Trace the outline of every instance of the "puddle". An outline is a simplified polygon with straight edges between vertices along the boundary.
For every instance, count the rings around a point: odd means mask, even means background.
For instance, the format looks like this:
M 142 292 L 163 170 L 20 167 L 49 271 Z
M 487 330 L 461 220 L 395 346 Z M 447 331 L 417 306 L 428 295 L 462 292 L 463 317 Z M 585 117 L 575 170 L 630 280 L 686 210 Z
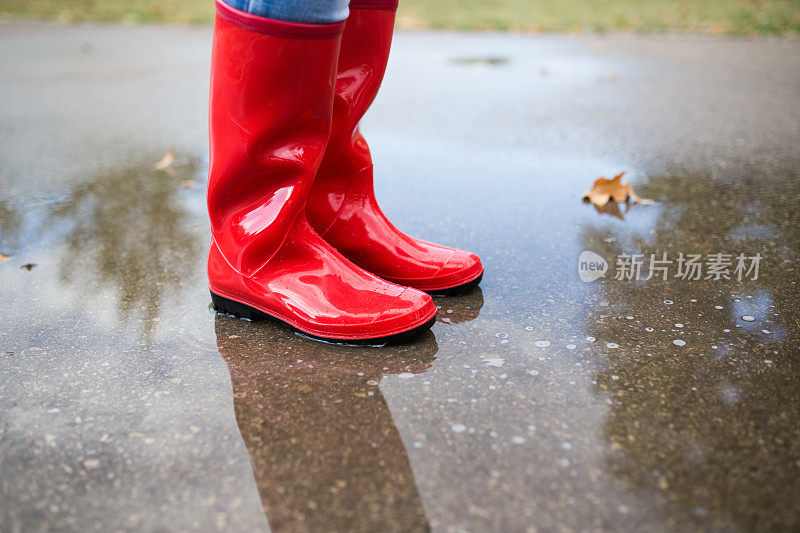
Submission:
M 208 312 L 203 272 L 205 229 L 202 186 L 184 188 L 204 171 L 190 165 L 171 174 L 138 165 L 92 176 L 63 196 L 20 209 L 3 206 L 3 244 L 11 258 L 0 266 L 6 303 L 29 298 L 57 317 L 76 309 L 74 320 L 54 319 L 47 330 L 15 309 L 3 339 L 5 374 L 20 373 L 24 385 L 57 361 L 75 365 L 87 342 L 95 348 L 94 361 L 113 376 L 126 375 L 144 363 L 152 384 L 108 388 L 106 393 L 129 398 L 166 394 L 172 403 L 158 402 L 161 415 L 192 408 L 196 395 L 169 391 L 202 372 L 223 388 L 224 369 L 209 372 L 196 362 L 216 355 L 229 374 L 235 419 L 248 459 L 232 448 L 240 472 L 250 464 L 262 519 L 278 530 L 306 527 L 428 529 L 452 521 L 460 500 L 440 499 L 454 485 L 474 507 L 478 522 L 487 524 L 493 508 L 538 509 L 553 503 L 546 497 L 531 500 L 523 487 L 576 479 L 570 493 L 615 495 L 615 514 L 668 513 L 675 524 L 722 523 L 748 528 L 791 507 L 791 493 L 759 489 L 767 476 L 781 486 L 793 483 L 795 452 L 780 443 L 796 441 L 798 384 L 792 368 L 796 287 L 774 254 L 766 254 L 757 280 L 616 280 L 610 275 L 586 284 L 572 271 L 581 246 L 609 259 L 622 253 L 687 252 L 705 254 L 720 251 L 755 253 L 771 243 L 798 243 L 795 226 L 770 222 L 775 234 L 743 238 L 732 230 L 753 217 L 747 198 L 732 194 L 728 185 L 701 174 L 652 175 L 636 184 L 660 205 L 638 207 L 623 221 L 601 217 L 568 196 L 561 207 L 536 202 L 527 209 L 549 209 L 552 236 L 542 236 L 538 247 L 480 241 L 488 268 L 483 287 L 460 297 L 437 298 L 437 325 L 418 341 L 397 347 L 361 348 L 325 345 L 305 339 L 274 323 L 255 324 Z M 42 404 L 35 398 L 17 407 L 13 418 L 45 410 L 53 442 L 65 441 L 74 427 L 111 422 L 78 396 Z M 105 439 L 138 449 L 130 431 L 157 449 L 185 449 L 160 430 L 139 431 L 116 419 L 114 430 L 97 430 L 91 448 L 106 449 Z M 72 471 L 97 471 L 124 478 L 119 459 L 66 446 Z M 92 373 L 68 379 L 79 390 L 91 390 Z M 204 422 L 194 420 L 186 433 L 203 441 Z M 521 282 L 532 264 L 542 269 L 529 285 Z M 759 212 L 775 217 L 789 206 L 779 203 Z M 544 258 L 539 251 L 556 243 L 565 251 Z M 709 201 L 728 198 L 719 212 L 707 211 Z M 39 266 L 28 272 L 16 267 L 30 260 Z M 10 423 L 14 435 L 34 431 L 20 429 L 19 421 Z M 0 392 L 13 397 L 18 389 L 6 384 Z M 755 496 L 761 503 L 757 510 L 744 504 Z M 573 213 L 563 220 L 555 215 L 563 208 Z
M 450 62 L 454 64 L 466 66 L 478 66 L 482 65 L 495 67 L 504 66 L 510 63 L 511 59 L 505 56 L 483 56 L 485 57 L 476 56 L 474 57 L 459 57 L 451 58 Z
M 132 315 L 139 315 L 140 330 L 149 335 L 158 321 L 163 299 L 179 297 L 180 289 L 194 281 L 194 273 L 206 245 L 197 232 L 198 222 L 192 221 L 189 204 L 203 197 L 203 187 L 191 192 L 182 184 L 198 175 L 198 164 L 193 162 L 163 171 L 154 170 L 150 161 L 139 165 L 95 174 L 62 197 L 41 200 L 32 206 L 17 209 L 7 206 L 1 208 L 3 247 L 11 257 L 7 263 L 29 271 L 47 266 L 47 272 L 54 272 L 61 287 L 66 288 L 75 307 L 92 307 L 92 300 L 104 295 L 116 301 L 116 311 L 121 322 L 130 322 Z M 33 256 L 37 262 L 25 263 Z
M 725 516 L 742 529 L 752 528 L 793 506 L 789 493 L 768 489 L 767 477 L 779 487 L 795 482 L 797 450 L 781 445 L 797 438 L 795 398 L 800 392 L 800 385 L 792 368 L 794 346 L 761 332 L 768 328 L 783 332 L 785 320 L 796 320 L 796 280 L 784 271 L 779 256 L 771 255 L 762 264 L 758 280 L 743 283 L 735 279 L 657 280 L 639 284 L 610 280 L 601 284 L 601 297 L 612 304 L 588 314 L 588 330 L 599 339 L 623 339 L 625 350 L 606 353 L 608 367 L 595 376 L 597 391 L 613 403 L 602 430 L 611 445 L 609 469 L 633 486 L 649 487 L 674 504 L 673 513 L 688 521 Z M 752 195 L 738 195 L 737 186 L 720 182 L 707 175 L 654 176 L 641 187 L 665 204 L 651 239 L 637 241 L 636 253 L 647 254 L 669 250 L 705 254 L 727 251 L 750 254 L 764 251 L 764 239 L 800 244 L 795 226 L 784 223 L 776 236 L 753 232 L 748 238 L 733 230 L 752 220 Z M 610 257 L 624 250 L 588 228 L 583 241 Z M 759 202 L 775 203 L 762 211 L 764 217 L 777 218 L 789 208 L 782 194 L 759 196 Z M 757 492 L 758 509 L 748 504 Z

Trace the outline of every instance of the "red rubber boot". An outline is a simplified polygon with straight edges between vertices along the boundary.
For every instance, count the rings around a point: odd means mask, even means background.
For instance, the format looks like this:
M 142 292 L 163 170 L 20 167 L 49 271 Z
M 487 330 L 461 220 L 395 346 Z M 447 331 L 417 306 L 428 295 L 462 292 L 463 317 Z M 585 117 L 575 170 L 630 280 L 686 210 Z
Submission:
M 304 210 L 306 198 L 325 149 L 330 130 L 333 86 L 343 23 L 319 25 L 288 23 L 247 14 L 218 1 L 213 40 L 210 106 L 210 170 L 207 198 L 212 234 L 208 263 L 209 283 L 214 306 L 220 311 L 252 319 L 274 317 L 315 338 L 356 343 L 381 343 L 400 339 L 431 326 L 437 310 L 428 294 L 390 283 L 354 265 L 318 236 L 305 219 Z
M 397 2 L 382 0 L 352 0 L 340 50 L 335 94 L 331 138 L 310 194 L 306 210 L 309 221 L 322 237 L 355 263 L 385 279 L 404 285 L 439 294 L 452 294 L 465 291 L 479 283 L 484 270 L 477 255 L 466 251 L 444 247 L 410 237 L 395 228 L 382 212 L 376 200 L 373 188 L 373 166 L 368 146 L 358 129 L 359 122 L 376 96 L 386 68 L 392 38 Z

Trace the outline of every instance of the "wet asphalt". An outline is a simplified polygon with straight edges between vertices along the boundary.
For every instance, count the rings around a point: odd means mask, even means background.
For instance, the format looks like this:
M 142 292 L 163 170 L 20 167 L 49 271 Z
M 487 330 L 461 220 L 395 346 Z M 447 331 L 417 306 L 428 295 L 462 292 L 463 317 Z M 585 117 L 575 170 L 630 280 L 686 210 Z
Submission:
M 800 316 L 798 280 L 800 232 L 800 42 L 669 36 L 538 36 L 420 32 L 397 34 L 384 87 L 362 126 L 375 158 L 377 194 L 391 220 L 412 235 L 478 252 L 487 268 L 482 285 L 465 296 L 436 299 L 441 311 L 434 329 L 411 344 L 378 348 L 332 346 L 301 338 L 282 326 L 217 316 L 210 308 L 203 265 L 209 236 L 204 204 L 207 163 L 206 99 L 210 37 L 209 28 L 64 26 L 1 23 L 0 36 L 0 254 L 0 375 L 0 531 L 135 531 L 391 531 L 775 531 L 800 529 Z M 624 172 L 638 194 L 657 201 L 609 215 L 579 201 L 595 178 Z M 593 251 L 608 263 L 606 275 L 592 282 L 580 281 L 578 263 L 582 251 Z M 677 275 L 681 256 L 700 255 L 700 280 Z M 707 275 L 717 253 L 730 262 L 726 276 Z M 647 276 L 650 260 L 666 254 L 666 275 Z M 617 267 L 631 255 L 643 258 L 640 276 Z M 177 161 L 166 171 L 152 166 L 173 146 Z M 759 272 L 735 270 L 740 254 L 748 268 L 760 253 Z

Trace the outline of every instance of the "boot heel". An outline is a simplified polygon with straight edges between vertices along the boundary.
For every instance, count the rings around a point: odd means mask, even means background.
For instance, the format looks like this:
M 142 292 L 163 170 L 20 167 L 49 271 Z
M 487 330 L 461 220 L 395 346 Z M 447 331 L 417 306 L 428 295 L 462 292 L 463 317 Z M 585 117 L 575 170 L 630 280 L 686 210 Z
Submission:
M 269 317 L 265 313 L 244 304 L 225 298 L 210 291 L 213 307 L 217 312 L 252 321 L 264 320 Z

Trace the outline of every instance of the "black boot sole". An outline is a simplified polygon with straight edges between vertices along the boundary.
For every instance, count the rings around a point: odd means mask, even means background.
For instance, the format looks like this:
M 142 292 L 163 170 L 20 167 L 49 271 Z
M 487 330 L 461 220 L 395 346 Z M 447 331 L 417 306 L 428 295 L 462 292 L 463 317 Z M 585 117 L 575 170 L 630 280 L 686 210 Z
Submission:
M 465 293 L 477 286 L 478 286 L 481 281 L 483 276 L 483 271 L 478 277 L 464 284 L 454 287 L 445 289 L 424 291 L 434 296 L 452 296 Z
M 286 322 L 245 304 L 218 295 L 210 291 L 213 307 L 217 312 L 252 321 L 273 320 L 290 328 L 300 335 L 319 341 L 330 343 L 363 346 L 369 346 L 405 343 L 432 327 L 436 320 L 436 315 L 424 323 L 410 330 L 387 336 L 363 339 L 342 339 L 318 336 L 305 332 Z

